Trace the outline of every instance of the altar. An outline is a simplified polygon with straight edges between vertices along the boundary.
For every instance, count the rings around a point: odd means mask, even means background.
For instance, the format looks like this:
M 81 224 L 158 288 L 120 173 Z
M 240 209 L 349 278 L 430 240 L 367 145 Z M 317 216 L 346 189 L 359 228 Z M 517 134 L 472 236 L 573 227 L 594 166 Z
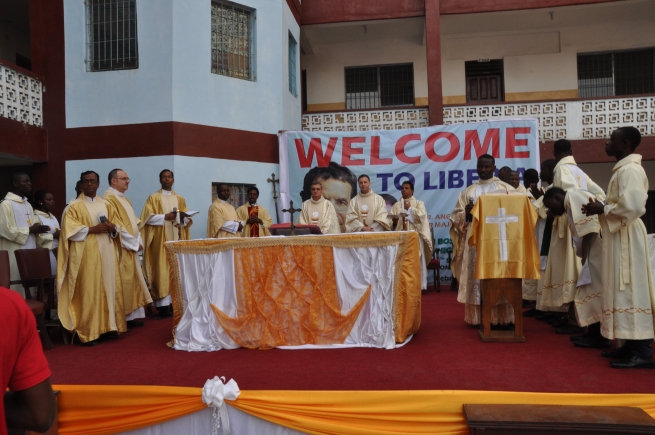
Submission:
M 331 235 L 310 235 L 289 237 L 233 238 L 169 242 L 165 244 L 169 261 L 174 314 L 173 349 L 190 351 L 211 351 L 244 347 L 254 349 L 269 349 L 277 347 L 289 349 L 310 348 L 369 347 L 391 349 L 406 343 L 420 326 L 421 306 L 421 278 L 418 234 L 414 232 L 386 232 Z

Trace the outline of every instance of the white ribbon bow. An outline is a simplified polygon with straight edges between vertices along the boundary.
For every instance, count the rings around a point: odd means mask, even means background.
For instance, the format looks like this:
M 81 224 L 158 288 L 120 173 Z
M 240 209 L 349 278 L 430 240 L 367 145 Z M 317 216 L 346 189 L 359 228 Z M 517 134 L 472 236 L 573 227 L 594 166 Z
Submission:
M 223 406 L 225 400 L 236 400 L 240 394 L 240 390 L 236 382 L 232 378 L 229 382 L 225 383 L 225 377 L 220 378 L 216 376 L 212 379 L 207 380 L 203 388 L 202 397 L 202 401 L 209 407 L 213 407 L 213 435 L 218 435 L 218 430 L 221 426 L 221 419 L 223 422 L 223 433 L 230 434 L 229 420 L 226 406 Z

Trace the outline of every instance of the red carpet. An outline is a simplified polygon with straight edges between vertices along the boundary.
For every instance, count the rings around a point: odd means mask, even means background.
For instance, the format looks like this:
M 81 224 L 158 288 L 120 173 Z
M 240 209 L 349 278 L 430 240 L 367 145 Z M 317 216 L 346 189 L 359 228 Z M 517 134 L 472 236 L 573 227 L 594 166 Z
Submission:
M 51 379 L 54 384 L 104 384 L 202 386 L 207 379 L 217 375 L 235 379 L 243 390 L 281 389 L 296 390 L 475 390 L 542 392 L 615 393 L 655 393 L 654 370 L 619 370 L 609 368 L 607 359 L 600 358 L 600 350 L 575 348 L 566 336 L 555 334 L 553 327 L 532 318 L 524 319 L 527 343 L 481 343 L 476 329 L 463 323 L 464 306 L 456 302 L 455 292 L 424 293 L 421 329 L 407 345 L 400 349 L 280 350 L 259 351 L 244 349 L 191 353 L 172 350 L 164 344 L 171 339 L 172 320 L 147 320 L 146 325 L 96 347 L 65 346 L 55 340 L 55 350 L 46 352 L 53 374 Z

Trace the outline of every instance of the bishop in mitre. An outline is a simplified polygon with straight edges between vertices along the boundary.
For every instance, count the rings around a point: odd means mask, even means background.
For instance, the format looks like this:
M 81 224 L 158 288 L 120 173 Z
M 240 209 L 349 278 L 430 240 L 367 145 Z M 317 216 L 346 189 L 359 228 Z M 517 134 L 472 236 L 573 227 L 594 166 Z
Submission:
M 28 197 L 32 191 L 31 177 L 22 172 L 12 174 L 12 189 L 0 204 L 0 250 L 8 250 L 10 266 L 10 280 L 21 280 L 15 257 L 14 252 L 21 249 L 33 249 L 40 247 L 51 249 L 53 238 L 52 234 L 48 234 L 50 227 L 43 225 L 35 214 L 32 207 L 28 201 Z M 11 288 L 24 296 L 24 291 L 21 285 L 12 285 Z
M 360 189 L 360 193 L 351 199 L 346 217 L 346 232 L 375 232 L 387 231 L 391 229 L 391 223 L 387 215 L 386 202 L 381 196 L 374 193 L 370 187 L 370 178 L 366 175 L 360 175 L 358 179 L 358 184 Z
M 149 196 L 142 210 L 139 226 L 142 238 L 143 252 L 142 268 L 154 305 L 157 309 L 160 317 L 169 317 L 173 315 L 170 287 L 169 266 L 164 245 L 167 241 L 190 240 L 190 228 L 194 222 L 186 213 L 188 209 L 184 198 L 172 190 L 174 182 L 174 175 L 171 170 L 163 169 L 159 175 L 161 189 Z
M 468 324 L 477 325 L 481 324 L 481 302 L 480 281 L 475 279 L 476 247 L 468 245 L 471 227 L 470 212 L 478 198 L 483 194 L 499 190 L 514 191 L 513 187 L 494 176 L 495 168 L 495 160 L 491 155 L 483 154 L 477 160 L 477 172 L 479 180 L 470 185 L 460 193 L 457 204 L 450 218 L 452 224 L 450 233 L 454 249 L 451 265 L 453 276 L 459 280 L 458 301 L 465 304 L 465 320 Z M 514 323 L 514 313 L 512 307 L 504 297 L 491 309 L 491 324 L 503 324 Z
M 640 131 L 633 127 L 622 127 L 613 132 L 605 148 L 606 154 L 617 159 L 608 188 L 606 202 L 594 201 L 585 206 L 586 215 L 600 215 L 602 238 L 602 272 L 603 280 L 601 334 L 608 339 L 624 339 L 626 344 L 616 350 L 602 352 L 602 356 L 618 360 L 610 363 L 612 368 L 655 368 L 652 345 L 654 334 L 655 291 L 646 228 L 641 218 L 645 213 L 649 187 L 648 178 L 641 164 L 642 156 L 634 153 L 641 140 Z
M 82 344 L 95 345 L 101 334 L 113 331 L 118 332 L 127 331 L 119 264 L 120 232 L 112 222 L 116 217 L 116 211 L 112 205 L 96 195 L 99 184 L 99 175 L 91 170 L 81 174 L 82 192 L 77 201 L 71 203 L 62 221 L 62 228 L 59 239 L 57 280 L 58 296 L 58 315 L 65 329 L 76 332 Z
M 125 313 L 128 326 L 143 326 L 143 321 L 137 319 L 145 319 L 145 311 L 144 307 L 153 302 L 144 278 L 140 261 L 137 253 L 143 249 L 141 236 L 139 230 L 139 219 L 134 212 L 131 201 L 124 194 L 129 189 L 130 180 L 126 172 L 118 168 L 111 171 L 108 176 L 109 186 L 102 196 L 105 201 L 112 205 L 116 212 L 114 224 L 118 225 L 121 235 L 121 247 L 119 268 L 121 278 Z
M 571 305 L 575 299 L 578 277 L 582 267 L 581 260 L 576 254 L 572 242 L 572 236 L 566 216 L 553 217 L 546 268 L 544 272 L 542 294 L 539 301 L 540 306 L 547 307 L 549 311 L 562 313 L 561 319 L 552 325 L 559 328 L 556 332 L 567 334 L 583 332 L 578 326 L 569 323 L 566 313 L 571 311 Z M 567 140 L 561 139 L 554 143 L 554 156 L 557 163 L 554 169 L 553 181 L 552 186 L 568 191 L 575 189 L 582 189 L 591 192 L 594 196 L 602 201 L 605 197 L 605 192 L 584 173 L 577 165 L 572 155 L 571 143 Z M 542 216 L 546 214 L 547 207 L 537 201 L 538 213 Z
M 244 223 L 238 217 L 234 206 L 227 202 L 230 197 L 230 186 L 226 184 L 220 184 L 217 188 L 217 194 L 218 198 L 211 205 L 208 213 L 207 238 L 216 238 L 239 237 L 244 227 Z
M 267 209 L 257 203 L 259 195 L 258 187 L 252 186 L 248 190 L 247 195 L 248 199 L 248 203 L 241 205 L 236 211 L 238 220 L 245 222 L 242 234 L 243 237 L 257 237 L 270 236 L 271 234 L 269 229 L 272 224 L 272 219 Z
M 419 200 L 414 197 L 414 184 L 409 180 L 403 182 L 401 186 L 401 200 L 395 203 L 391 210 L 390 214 L 403 217 L 393 219 L 394 225 L 394 229 L 398 231 L 413 231 L 418 232 L 421 242 L 420 246 L 421 274 L 422 290 L 427 289 L 427 265 L 432 258 L 433 246 L 433 241 L 424 202 Z
M 331 202 L 325 199 L 322 195 L 322 185 L 318 181 L 311 184 L 311 198 L 302 203 L 301 212 L 296 224 L 309 224 L 318 225 L 322 234 L 340 234 L 340 227 L 336 211 Z

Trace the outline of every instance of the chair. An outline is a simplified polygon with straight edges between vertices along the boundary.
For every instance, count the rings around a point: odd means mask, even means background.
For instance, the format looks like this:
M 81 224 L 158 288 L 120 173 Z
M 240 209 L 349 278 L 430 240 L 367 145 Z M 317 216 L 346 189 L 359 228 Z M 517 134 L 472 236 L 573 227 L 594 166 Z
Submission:
M 49 350 L 53 348 L 53 346 L 48 335 L 45 320 L 45 315 L 46 307 L 44 303 L 30 297 L 28 298 L 26 293 L 26 302 L 36 319 L 37 325 L 43 348 Z M 19 284 L 23 281 L 10 281 L 10 267 L 8 250 L 0 250 L 0 286 L 9 288 L 11 284 Z
M 56 303 L 55 280 L 51 273 L 50 254 L 49 250 L 44 248 L 37 248 L 35 249 L 28 249 L 16 250 L 15 253 L 18 268 L 21 279 L 19 282 L 24 288 L 26 301 L 32 299 L 30 287 L 37 287 L 37 293 L 35 299 L 44 304 L 45 311 L 44 316 L 49 310 L 57 307 Z M 41 337 L 45 348 L 52 349 L 52 344 L 45 328 L 43 328 L 43 332 Z M 44 326 L 49 327 L 60 327 L 59 322 L 49 322 Z
M 434 231 L 431 227 L 430 231 L 434 249 L 433 248 L 432 257 L 427 265 L 427 270 L 433 270 L 433 287 L 437 292 L 441 292 L 440 279 L 440 266 L 439 249 L 436 245 L 436 241 L 434 237 Z

